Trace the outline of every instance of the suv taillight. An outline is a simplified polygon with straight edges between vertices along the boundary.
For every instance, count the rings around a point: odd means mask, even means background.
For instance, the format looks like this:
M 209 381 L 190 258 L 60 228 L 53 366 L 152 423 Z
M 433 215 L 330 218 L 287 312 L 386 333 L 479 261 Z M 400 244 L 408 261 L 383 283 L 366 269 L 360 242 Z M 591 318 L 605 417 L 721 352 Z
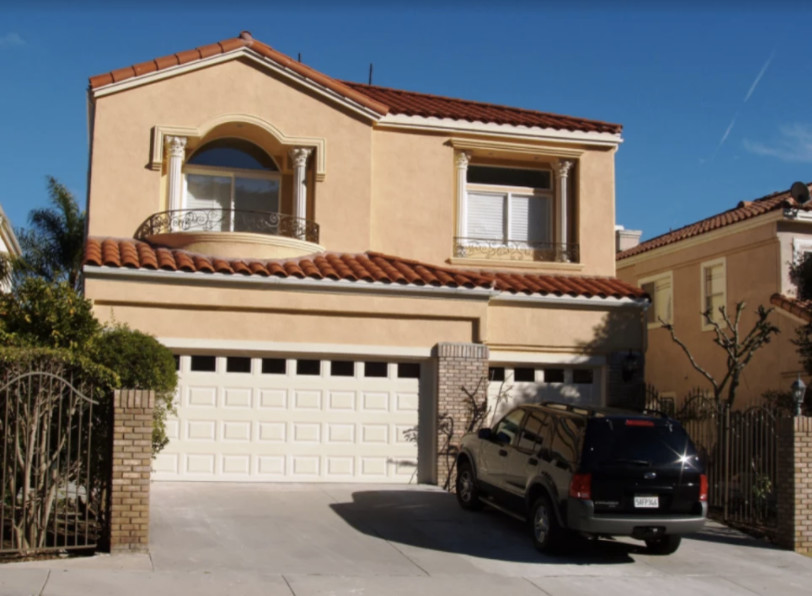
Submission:
M 569 492 L 569 496 L 578 499 L 591 499 L 591 474 L 587 473 L 585 474 L 579 473 L 573 475 L 570 485 Z
M 700 474 L 700 488 L 699 501 L 708 501 L 708 479 L 706 474 Z

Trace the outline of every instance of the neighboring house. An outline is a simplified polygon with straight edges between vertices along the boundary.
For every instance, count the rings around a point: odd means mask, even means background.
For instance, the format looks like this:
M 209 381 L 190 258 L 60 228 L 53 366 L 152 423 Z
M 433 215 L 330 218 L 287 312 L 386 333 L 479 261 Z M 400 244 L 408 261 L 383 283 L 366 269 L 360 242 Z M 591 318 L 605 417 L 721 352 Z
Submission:
M 180 378 L 176 417 L 169 422 L 170 444 L 154 463 L 156 479 L 268 481 L 438 481 L 446 473 L 445 440 L 457 441 L 469 415 L 465 392 L 500 394 L 508 400 L 555 398 L 582 404 L 633 404 L 642 398 L 643 291 L 614 277 L 614 155 L 621 141 L 620 125 L 336 80 L 282 54 L 242 32 L 239 37 L 92 77 L 89 90 L 91 139 L 85 289 L 100 319 L 120 321 L 155 335 L 178 355 Z
M 21 253 L 21 249 L 11 224 L 1 206 L 0 207 L 0 258 L 18 257 Z M 8 292 L 10 289 L 10 280 L 7 278 L 4 279 L 0 278 L 0 292 Z
M 768 390 L 788 391 L 792 383 L 803 370 L 794 344 L 795 328 L 810 321 L 809 312 L 795 297 L 795 288 L 789 278 L 789 265 L 812 248 L 812 213 L 809 202 L 801 205 L 784 190 L 756 200 L 741 202 L 732 209 L 654 238 L 617 254 L 618 276 L 626 282 L 638 285 L 652 297 L 652 306 L 647 312 L 648 333 L 645 378 L 663 395 L 680 399 L 694 388 L 710 389 L 710 384 L 692 366 L 660 321 L 673 324 L 676 334 L 690 349 L 697 361 L 719 379 L 726 370 L 726 355 L 714 342 L 715 333 L 700 313 L 710 308 L 716 320 L 722 320 L 717 308 L 724 305 L 728 313 L 735 312 L 736 303 L 744 301 L 747 307 L 738 330 L 743 334 L 752 328 L 757 306 L 776 307 L 770 318 L 781 332 L 757 352 L 745 369 L 735 405 L 742 408 L 763 403 L 762 396 Z

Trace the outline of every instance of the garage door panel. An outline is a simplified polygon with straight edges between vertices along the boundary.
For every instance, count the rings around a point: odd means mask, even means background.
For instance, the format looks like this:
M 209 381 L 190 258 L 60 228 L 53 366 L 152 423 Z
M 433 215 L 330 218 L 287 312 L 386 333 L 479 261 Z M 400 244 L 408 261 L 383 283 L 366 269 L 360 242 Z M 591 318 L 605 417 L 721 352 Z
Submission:
M 252 405 L 252 388 L 240 388 L 228 387 L 223 389 L 223 408 L 250 408 Z
M 366 377 L 364 363 L 356 362 L 352 368 L 344 364 L 335 368 L 336 373 L 354 372 L 354 376 L 331 376 L 330 360 L 321 360 L 319 376 L 297 374 L 297 359 L 286 358 L 285 374 L 263 373 L 264 359 L 253 358 L 249 372 L 227 372 L 226 357 L 216 357 L 216 371 L 192 371 L 187 356 L 182 356 L 177 417 L 169 420 L 167 426 L 170 443 L 154 462 L 154 479 L 159 480 L 290 481 L 373 481 L 408 482 L 414 479 L 417 460 L 416 443 L 408 438 L 416 425 L 419 406 L 418 378 L 397 378 L 398 365 L 389 362 L 386 377 Z M 279 360 L 273 360 L 267 368 L 281 371 Z M 301 370 L 315 370 L 311 360 Z M 374 374 L 381 374 L 381 366 L 369 368 Z
M 187 398 L 187 399 L 184 405 L 191 407 L 215 407 L 217 404 L 217 387 L 193 386 L 195 387 L 189 387 L 185 393 Z

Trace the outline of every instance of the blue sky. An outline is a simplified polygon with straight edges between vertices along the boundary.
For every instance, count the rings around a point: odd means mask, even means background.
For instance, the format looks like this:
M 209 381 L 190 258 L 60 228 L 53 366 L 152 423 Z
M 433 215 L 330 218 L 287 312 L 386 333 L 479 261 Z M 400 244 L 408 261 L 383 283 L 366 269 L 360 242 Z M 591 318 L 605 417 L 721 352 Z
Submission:
M 624 140 L 616 159 L 617 224 L 643 230 L 645 239 L 791 185 L 794 180 L 812 181 L 812 46 L 806 28 L 812 10 L 798 0 L 715 2 L 710 9 L 695 0 L 671 3 L 573 1 L 487 3 L 474 1 L 346 2 L 314 0 L 296 8 L 296 2 L 220 2 L 197 0 L 194 11 L 178 1 L 70 2 L 70 9 L 55 0 L 28 0 L 0 8 L 0 129 L 5 146 L 0 164 L 0 203 L 16 227 L 27 225 L 28 210 L 47 204 L 45 175 L 55 175 L 84 205 L 88 156 L 86 94 L 88 76 L 235 36 L 244 28 L 269 45 L 334 77 L 365 82 L 372 61 L 375 84 L 622 123 Z

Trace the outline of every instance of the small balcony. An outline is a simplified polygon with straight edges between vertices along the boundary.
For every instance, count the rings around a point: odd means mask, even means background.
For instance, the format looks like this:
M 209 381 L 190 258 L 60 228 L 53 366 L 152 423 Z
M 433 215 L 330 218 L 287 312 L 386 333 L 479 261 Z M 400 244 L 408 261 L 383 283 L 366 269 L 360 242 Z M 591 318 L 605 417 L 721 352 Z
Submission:
M 578 244 L 568 243 L 533 242 L 464 237 L 455 237 L 455 257 L 462 258 L 496 260 L 503 260 L 537 262 L 559 262 L 578 263 L 580 258 Z
M 225 209 L 183 209 L 156 213 L 147 218 L 136 231 L 135 238 L 155 244 L 183 249 L 204 254 L 235 258 L 287 258 L 324 251 L 319 244 L 319 226 L 315 222 L 285 214 L 272 212 Z

